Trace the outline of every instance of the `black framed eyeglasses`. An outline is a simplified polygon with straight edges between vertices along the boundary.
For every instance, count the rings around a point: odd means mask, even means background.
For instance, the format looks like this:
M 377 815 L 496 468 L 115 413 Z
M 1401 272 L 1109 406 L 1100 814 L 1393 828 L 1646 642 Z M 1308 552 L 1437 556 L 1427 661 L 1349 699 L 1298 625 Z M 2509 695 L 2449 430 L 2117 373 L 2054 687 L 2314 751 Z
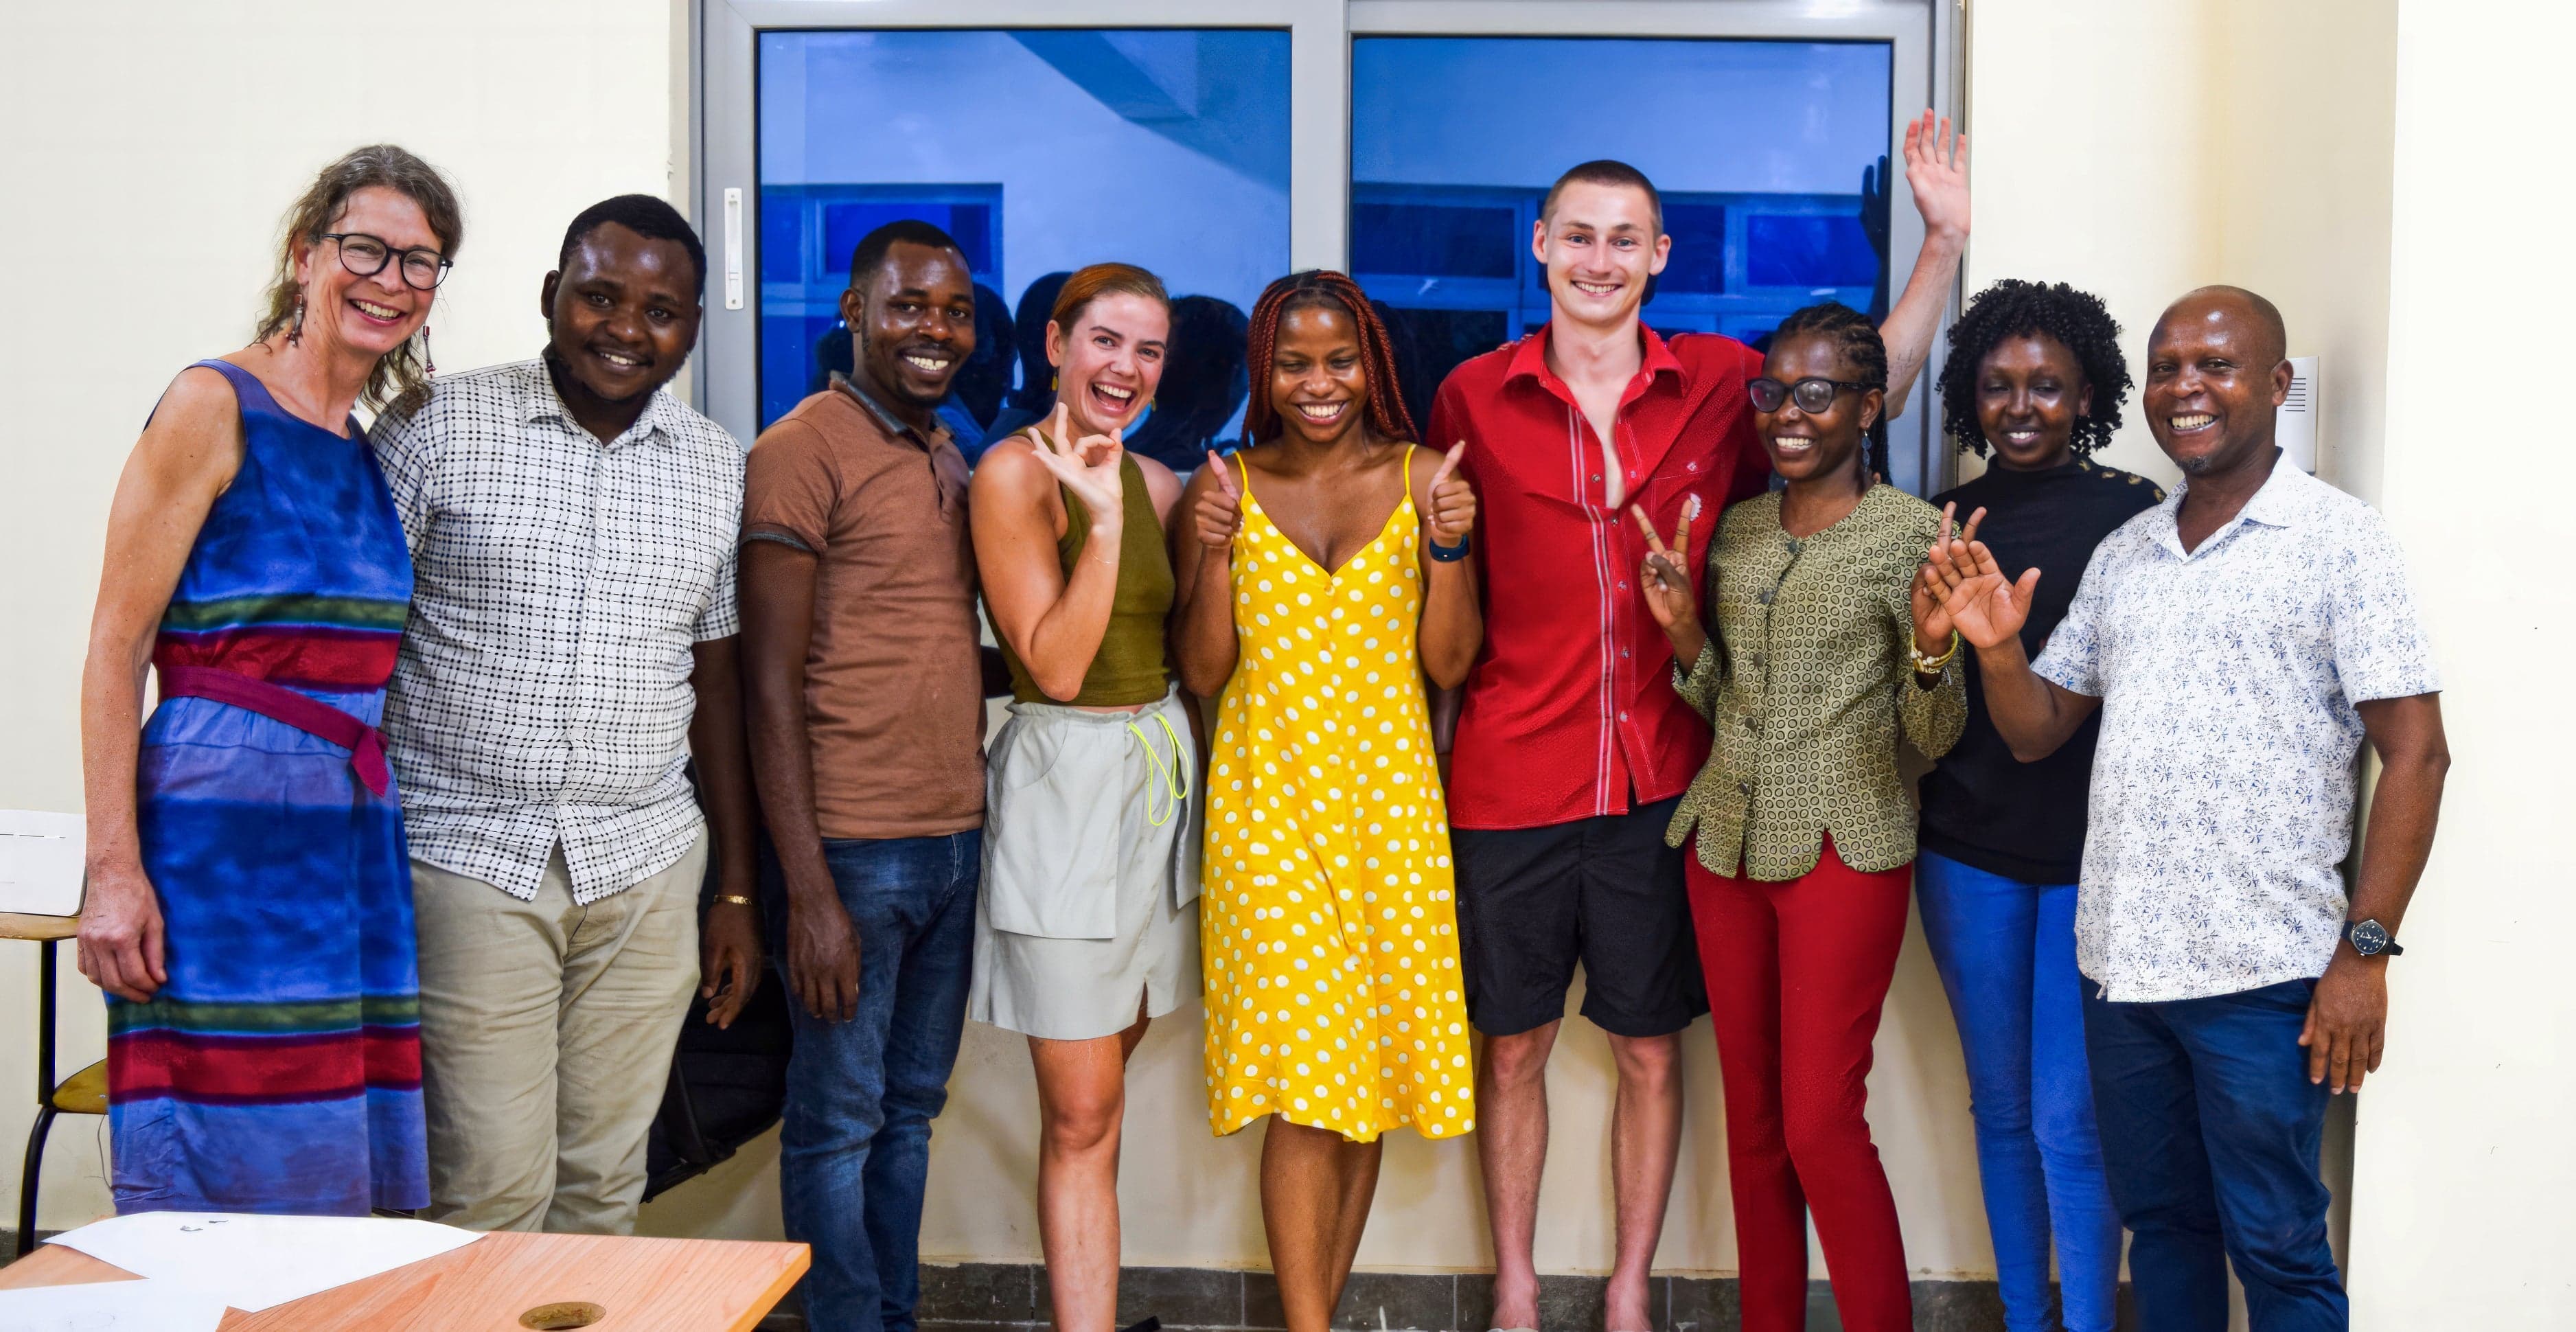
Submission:
M 1841 391 L 1864 392 L 1881 387 L 1880 385 L 1813 377 L 1801 379 L 1790 385 L 1768 377 L 1753 379 L 1748 385 L 1751 401 L 1757 410 L 1768 413 L 1778 411 L 1785 402 L 1794 402 L 1802 412 L 1819 413 L 1827 411 Z
M 384 270 L 388 263 L 399 260 L 399 272 L 405 284 L 417 290 L 435 290 L 452 267 L 452 262 L 435 250 L 424 247 L 396 250 L 383 239 L 367 233 L 323 233 L 316 238 L 337 243 L 343 268 L 355 276 L 373 276 Z

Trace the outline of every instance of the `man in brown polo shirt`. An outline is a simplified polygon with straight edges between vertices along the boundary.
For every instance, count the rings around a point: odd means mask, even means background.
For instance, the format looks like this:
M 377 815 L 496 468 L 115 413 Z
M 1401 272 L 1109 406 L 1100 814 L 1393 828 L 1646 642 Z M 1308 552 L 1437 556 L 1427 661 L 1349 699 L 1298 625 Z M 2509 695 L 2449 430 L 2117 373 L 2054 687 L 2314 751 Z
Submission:
M 926 223 L 902 220 L 874 230 L 857 245 L 841 310 L 854 334 L 855 368 L 764 431 L 749 457 L 739 580 L 754 779 L 770 836 L 761 879 L 797 1026 L 782 1127 L 782 1206 L 788 1236 L 813 1246 L 805 1299 L 811 1328 L 910 1332 L 930 1121 L 940 1112 L 964 1025 L 981 857 L 983 704 L 974 570 L 966 512 L 968 467 L 934 412 L 974 345 L 974 293 L 968 265 L 952 238 Z

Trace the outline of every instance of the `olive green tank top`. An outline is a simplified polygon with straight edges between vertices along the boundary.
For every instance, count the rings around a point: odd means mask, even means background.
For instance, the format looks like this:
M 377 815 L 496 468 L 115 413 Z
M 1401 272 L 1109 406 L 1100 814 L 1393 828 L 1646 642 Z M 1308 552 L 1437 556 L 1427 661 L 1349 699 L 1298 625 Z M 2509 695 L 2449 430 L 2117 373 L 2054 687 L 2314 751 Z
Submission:
M 1124 518 L 1117 580 L 1109 623 L 1079 692 L 1071 699 L 1053 699 L 1042 693 L 1005 638 L 1000 646 L 1012 680 L 1014 698 L 1019 702 L 1097 707 L 1129 706 L 1157 701 L 1167 693 L 1166 625 L 1175 596 L 1174 576 L 1159 521 L 1138 462 L 1131 456 L 1122 459 L 1121 472 Z M 1068 518 L 1067 530 L 1058 541 L 1060 567 L 1069 577 L 1082 555 L 1091 531 L 1090 514 L 1078 499 L 1060 487 Z

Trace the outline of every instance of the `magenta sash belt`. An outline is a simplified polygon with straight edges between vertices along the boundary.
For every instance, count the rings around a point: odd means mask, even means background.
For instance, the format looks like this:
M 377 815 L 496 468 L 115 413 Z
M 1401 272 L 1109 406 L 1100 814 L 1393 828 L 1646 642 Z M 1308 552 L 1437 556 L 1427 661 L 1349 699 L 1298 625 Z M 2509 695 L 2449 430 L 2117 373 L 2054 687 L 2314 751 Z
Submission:
M 345 711 L 288 688 L 230 670 L 200 666 L 166 666 L 159 669 L 161 698 L 199 697 L 245 709 L 349 750 L 348 762 L 360 782 L 374 795 L 382 798 L 390 787 L 390 773 L 379 731 Z

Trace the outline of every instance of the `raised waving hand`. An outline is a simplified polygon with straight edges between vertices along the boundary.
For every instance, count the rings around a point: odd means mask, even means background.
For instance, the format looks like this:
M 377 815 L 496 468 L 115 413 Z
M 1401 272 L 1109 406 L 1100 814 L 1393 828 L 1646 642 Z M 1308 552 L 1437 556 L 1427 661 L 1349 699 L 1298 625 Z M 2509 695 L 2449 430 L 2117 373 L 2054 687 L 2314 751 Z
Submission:
M 1477 500 L 1470 482 L 1456 474 L 1467 446 L 1462 439 L 1450 449 L 1433 477 L 1428 491 L 1429 510 L 1423 515 L 1431 543 L 1444 547 L 1457 547 L 1472 532 L 1477 515 Z
M 1966 155 L 1967 137 L 1963 131 L 1954 132 L 1950 121 L 1928 109 L 1906 126 L 1902 149 L 1909 188 L 1928 232 L 1952 232 L 1963 236 L 1969 227 L 1970 203 Z
M 1121 432 L 1072 439 L 1068 409 L 1060 401 L 1047 427 L 1030 429 L 1034 458 L 1083 503 L 1094 522 L 1120 522 L 1124 518 L 1123 445 Z
M 1954 538 L 1953 533 L 1957 504 L 1949 503 L 1943 506 L 1940 533 L 1930 548 L 1911 588 L 1911 606 L 1917 648 L 1936 655 L 1944 650 L 1956 626 L 1944 602 L 1945 587 L 1932 568 L 1936 560 L 1946 558 L 1955 545 L 1964 559 L 1970 549 L 1976 548 L 1975 535 L 1987 512 L 1982 506 L 1974 511 Z
M 1941 612 L 1970 645 L 1981 650 L 1996 647 L 2018 635 L 2027 622 L 2033 594 L 2042 572 L 2033 567 L 2016 580 L 2005 577 L 1986 544 L 1973 540 L 1974 517 L 1968 535 L 1951 538 L 1945 513 L 1944 532 L 1928 554 L 1916 586 L 1918 630 L 1922 626 L 1921 601 L 1928 589 L 1939 597 Z M 1925 650 L 1937 650 L 1938 644 L 1924 643 Z

